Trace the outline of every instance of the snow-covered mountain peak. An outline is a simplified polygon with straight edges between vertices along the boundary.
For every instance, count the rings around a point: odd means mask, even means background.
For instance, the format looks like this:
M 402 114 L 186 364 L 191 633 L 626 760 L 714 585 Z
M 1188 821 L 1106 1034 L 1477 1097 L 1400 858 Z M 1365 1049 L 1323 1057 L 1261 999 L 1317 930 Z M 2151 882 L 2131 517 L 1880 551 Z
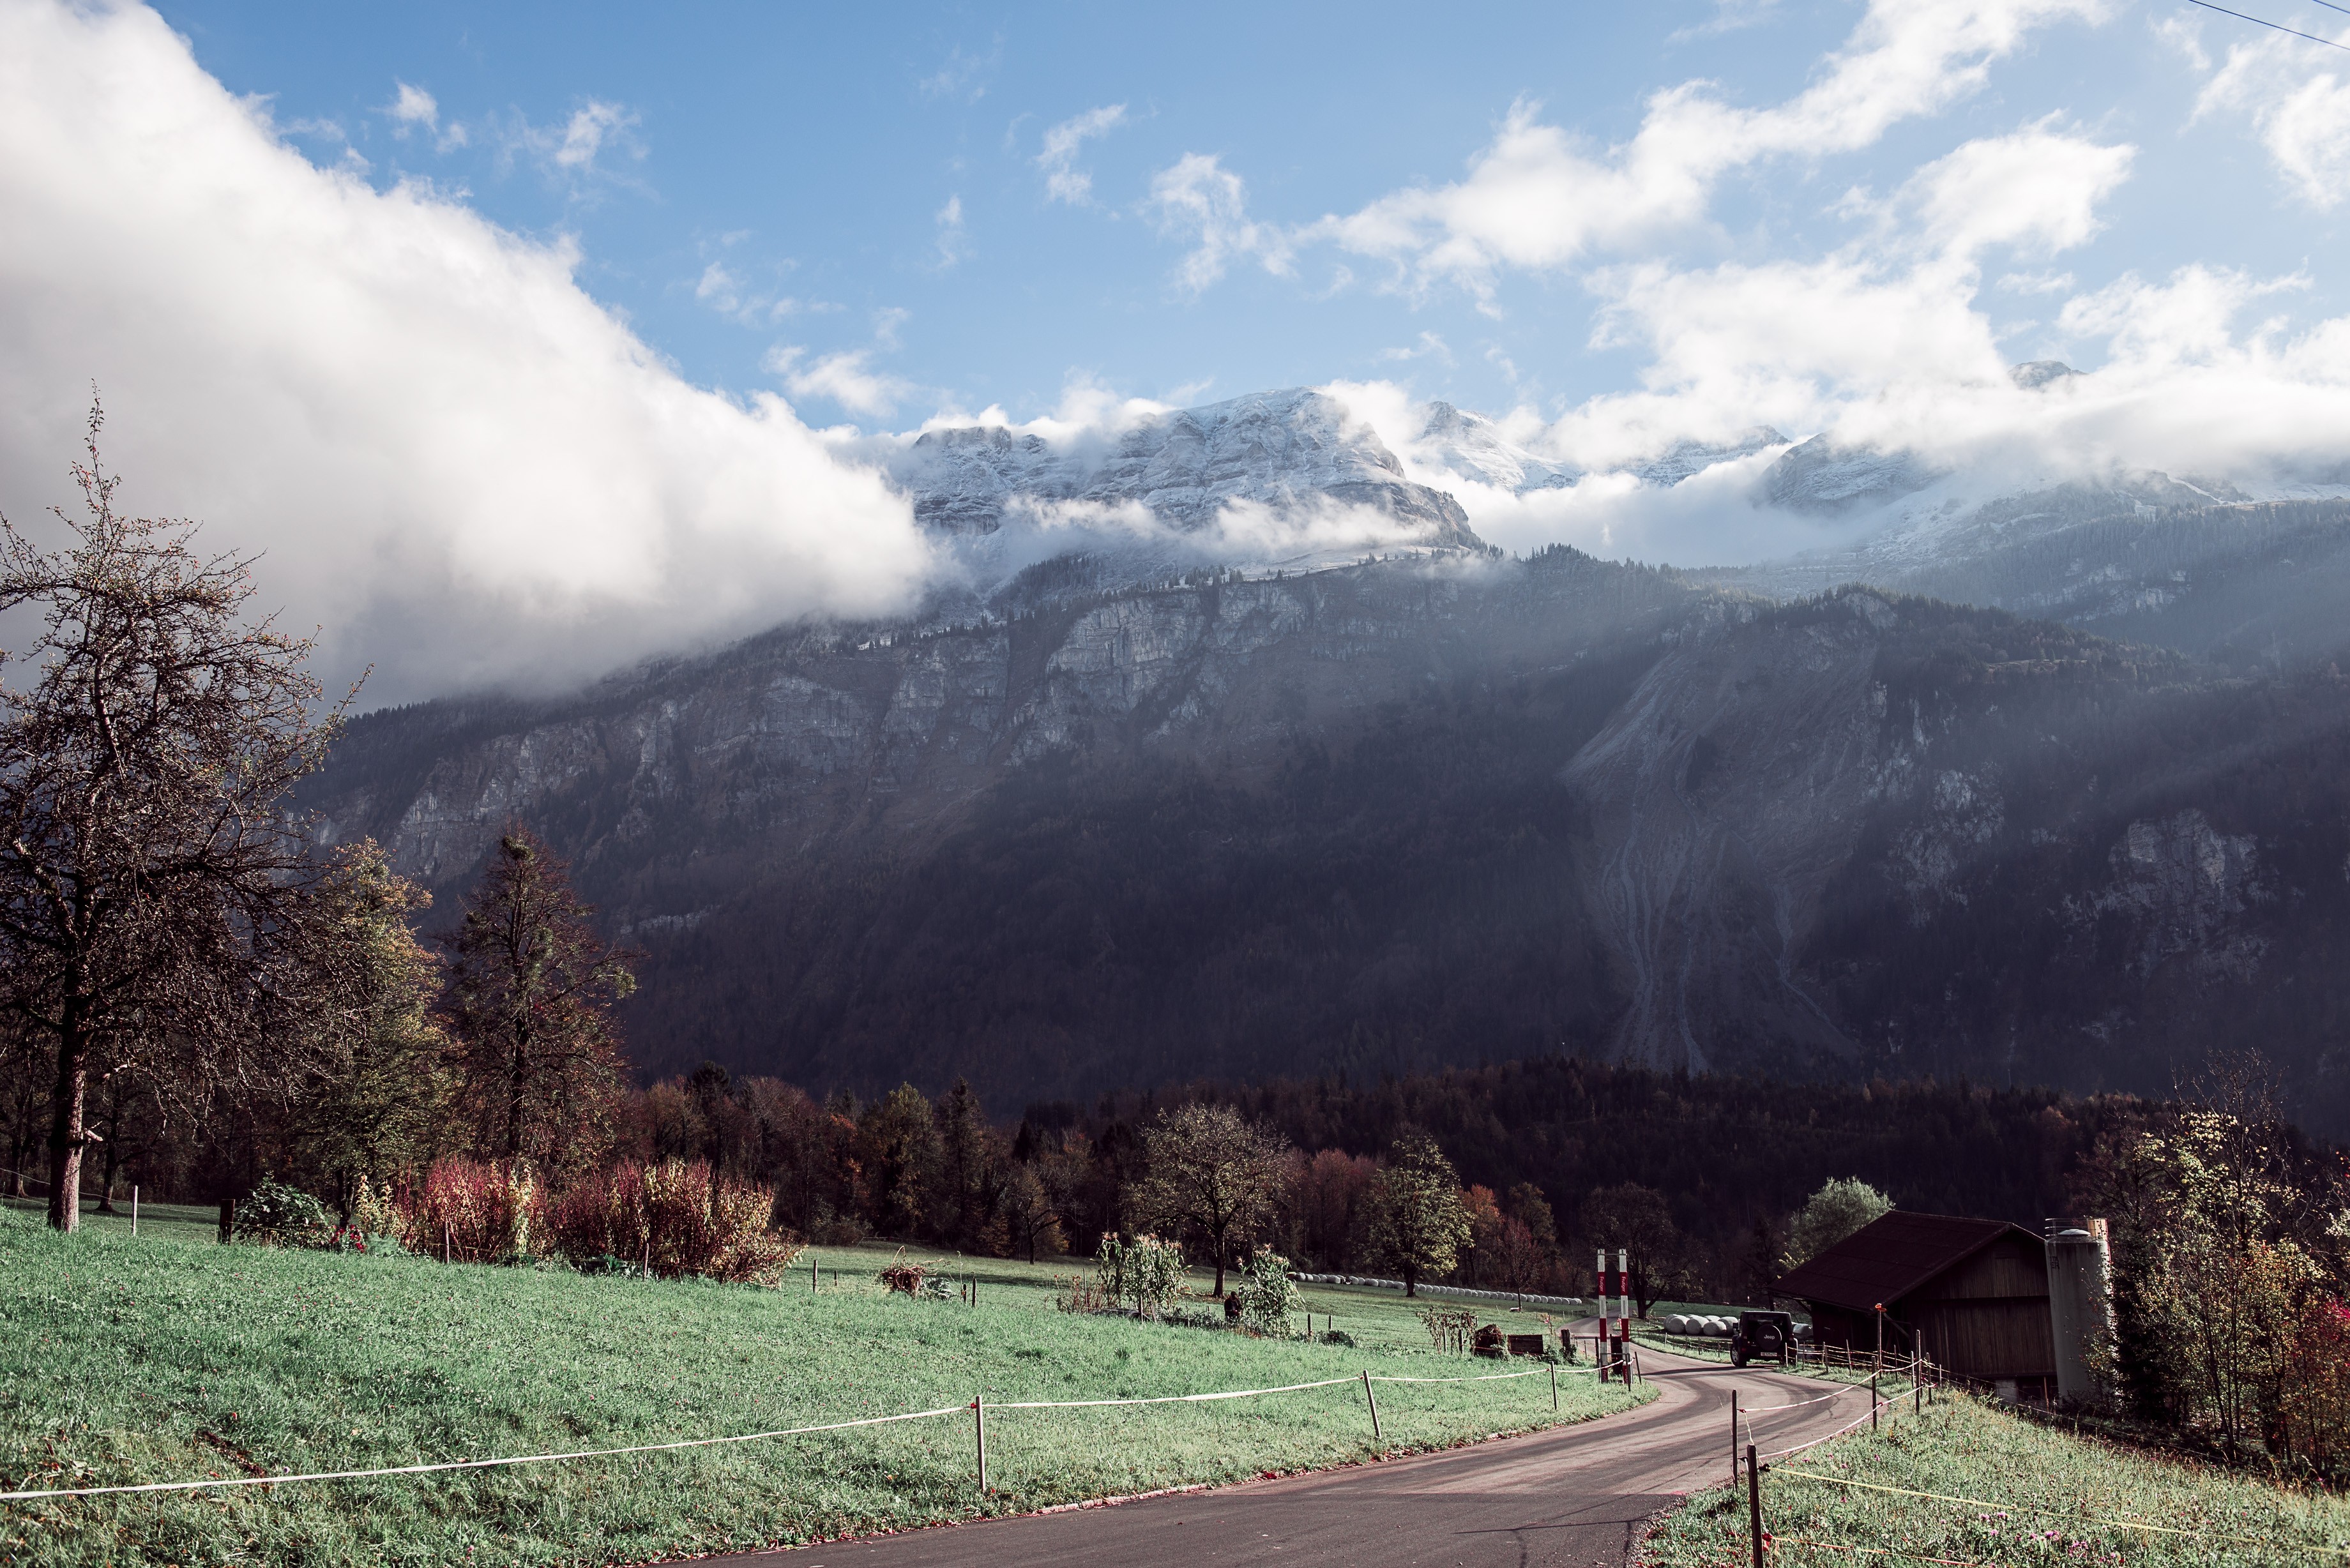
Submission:
M 1400 462 L 1368 426 L 1353 421 L 1339 401 L 1313 389 L 1288 389 L 1152 416 L 1100 443 L 1055 445 L 1035 434 L 995 426 L 927 431 L 892 461 L 893 476 L 912 495 L 919 520 L 947 535 L 990 535 L 1003 526 L 1009 514 L 1063 507 L 1103 511 L 1139 508 L 1161 526 L 1190 534 L 1207 527 L 1235 504 L 1286 512 L 1357 506 L 1383 514 L 1434 546 L 1476 546 L 1464 513 L 1451 494 L 1408 480 Z

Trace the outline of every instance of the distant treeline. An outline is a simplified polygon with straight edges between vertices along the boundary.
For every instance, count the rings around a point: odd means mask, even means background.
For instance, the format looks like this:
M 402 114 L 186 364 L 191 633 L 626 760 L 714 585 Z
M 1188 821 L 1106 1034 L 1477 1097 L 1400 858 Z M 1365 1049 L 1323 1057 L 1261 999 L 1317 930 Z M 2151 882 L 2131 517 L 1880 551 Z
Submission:
M 1378 1160 L 1409 1131 L 1431 1134 L 1469 1190 L 1471 1218 L 1526 1221 L 1541 1246 L 1544 1283 L 1581 1292 L 1590 1247 L 1627 1226 L 1627 1188 L 1656 1195 L 1673 1234 L 1650 1238 L 1684 1291 L 1730 1298 L 1758 1294 L 1779 1264 L 1787 1219 L 1827 1179 L 1857 1177 L 1908 1209 L 2012 1219 L 2037 1230 L 2047 1215 L 2072 1211 L 2081 1170 L 2101 1137 L 2159 1113 L 2161 1106 L 2124 1095 L 2081 1099 L 2046 1089 L 1996 1089 L 1964 1084 L 1794 1085 L 1557 1058 L 1354 1083 L 1335 1077 L 1114 1094 L 1089 1104 L 1031 1103 L 1016 1119 L 993 1117 L 962 1085 L 933 1101 L 909 1085 L 870 1101 L 843 1092 L 821 1102 L 775 1078 L 732 1078 L 715 1064 L 635 1093 L 620 1120 L 638 1158 L 691 1158 L 777 1187 L 779 1221 L 824 1241 L 885 1235 L 982 1251 L 1026 1251 L 1041 1191 L 1058 1242 L 1085 1252 L 1103 1232 L 1128 1228 L 1128 1198 L 1143 1171 L 1143 1134 L 1166 1109 L 1191 1102 L 1223 1103 L 1288 1141 L 1292 1168 L 1265 1239 L 1306 1266 L 1364 1267 L 1355 1210 Z M 1492 1285 L 1493 1251 L 1469 1249 L 1460 1275 Z

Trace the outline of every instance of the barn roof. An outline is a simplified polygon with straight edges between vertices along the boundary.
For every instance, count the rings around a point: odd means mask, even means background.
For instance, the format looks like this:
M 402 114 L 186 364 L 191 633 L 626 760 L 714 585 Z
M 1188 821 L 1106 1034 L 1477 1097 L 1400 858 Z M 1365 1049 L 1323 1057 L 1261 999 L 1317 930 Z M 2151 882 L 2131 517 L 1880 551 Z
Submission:
M 2011 1231 L 2037 1242 L 2032 1232 L 2006 1221 L 1896 1210 L 1888 1212 L 1780 1278 L 1773 1288 L 1778 1293 L 1866 1313 L 1878 1303 L 1891 1304 Z

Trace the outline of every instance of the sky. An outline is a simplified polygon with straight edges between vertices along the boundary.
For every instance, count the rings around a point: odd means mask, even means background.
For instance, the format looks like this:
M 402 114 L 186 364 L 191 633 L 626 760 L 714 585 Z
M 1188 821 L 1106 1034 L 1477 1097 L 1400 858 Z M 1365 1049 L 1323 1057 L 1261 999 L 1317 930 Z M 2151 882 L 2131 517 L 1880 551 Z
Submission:
M 2316 473 L 2349 456 L 2350 306 L 2338 258 L 2350 181 L 2350 54 L 2182 4 L 2088 0 L 1741 0 L 1641 6 L 1105 6 L 83 5 L 0 0 L 0 494 L 18 522 L 70 495 L 62 475 L 95 380 L 133 503 L 205 519 L 210 540 L 265 553 L 259 578 L 292 616 L 325 624 L 337 670 L 375 665 L 379 700 L 577 676 L 805 614 L 882 615 L 906 608 L 938 565 L 904 504 L 845 438 L 985 417 L 1055 428 L 1295 384 L 1347 387 L 1368 408 L 1441 399 L 1503 417 L 1526 445 L 1598 466 L 1752 426 L 2052 462 Z M 2019 401 L 2003 367 L 2047 358 L 2095 372 L 2058 410 Z M 1751 559 L 1756 542 L 1734 511 L 1675 538 L 1679 558 Z M 1503 543 L 1592 542 L 1588 516 L 1497 515 Z M 2349 43 L 2350 16 L 2300 0 L 2238 7 Z

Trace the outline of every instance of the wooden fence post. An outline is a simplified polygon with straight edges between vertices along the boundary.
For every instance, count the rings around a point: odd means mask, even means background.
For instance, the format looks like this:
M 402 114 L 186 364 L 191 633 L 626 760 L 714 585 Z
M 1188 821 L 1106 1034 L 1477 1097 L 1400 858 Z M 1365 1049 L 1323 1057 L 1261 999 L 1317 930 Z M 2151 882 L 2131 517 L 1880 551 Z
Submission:
M 1551 1398 L 1554 1413 L 1557 1413 L 1559 1409 L 1557 1375 L 1555 1363 L 1551 1363 L 1549 1368 Z
M 1361 1372 L 1362 1383 L 1374 1430 L 1375 1440 L 1384 1443 L 1378 1410 L 1367 1370 Z
M 1764 1540 L 1759 1494 L 1759 1465 L 1755 1446 L 1750 1442 L 1745 1450 L 1750 1507 L 1750 1525 L 1753 1568 L 1764 1568 Z
M 452 1261 L 452 1246 L 451 1223 L 444 1219 L 444 1239 L 443 1256 L 444 1265 Z
M 974 1397 L 972 1407 L 974 1412 L 978 1477 L 981 1491 L 984 1494 L 988 1489 L 986 1468 L 986 1455 L 983 1408 L 983 1395 Z
M 134 1183 L 131 1203 L 130 1233 L 134 1238 L 138 1233 L 140 1197 L 140 1189 L 138 1184 Z

